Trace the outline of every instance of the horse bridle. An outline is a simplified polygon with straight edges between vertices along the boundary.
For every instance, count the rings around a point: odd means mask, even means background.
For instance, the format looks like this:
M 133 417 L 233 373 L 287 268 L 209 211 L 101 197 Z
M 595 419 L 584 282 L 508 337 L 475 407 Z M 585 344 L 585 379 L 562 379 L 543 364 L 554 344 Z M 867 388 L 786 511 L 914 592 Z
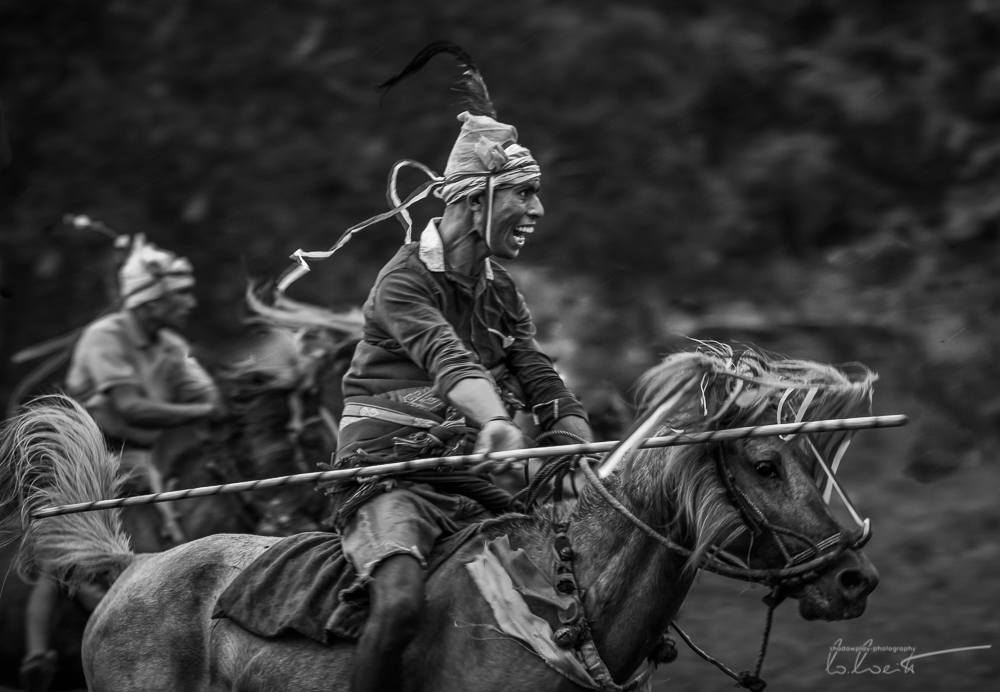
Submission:
M 737 685 L 755 692 L 761 692 L 767 685 L 759 676 L 764 662 L 775 609 L 787 597 L 788 589 L 813 582 L 848 549 L 861 549 L 872 536 L 869 519 L 861 520 L 834 474 L 811 441 L 807 440 L 821 467 L 848 507 L 859 528 L 838 532 L 818 542 L 798 532 L 772 524 L 736 483 L 735 476 L 726 469 L 720 451 L 712 454 L 716 469 L 728 497 L 739 513 L 744 525 L 756 534 L 766 531 L 776 543 L 787 561 L 784 568 L 751 568 L 716 545 L 699 567 L 722 576 L 771 586 L 771 591 L 763 600 L 768 609 L 759 652 L 754 672 L 747 670 L 736 673 L 695 645 L 689 636 L 673 621 L 671 626 L 695 653 L 737 681 Z M 686 558 L 691 558 L 692 551 L 676 543 L 641 520 L 608 491 L 591 465 L 591 458 L 581 457 L 578 464 L 594 488 L 604 500 L 642 532 L 670 550 Z M 803 541 L 809 547 L 794 555 L 790 553 L 782 535 Z M 837 456 L 841 456 L 847 445 L 843 445 Z M 558 431 L 563 435 L 578 437 L 564 431 Z
M 767 520 L 758 507 L 736 486 L 734 477 L 725 470 L 720 455 L 715 454 L 715 461 L 718 472 L 728 495 L 740 514 L 744 524 L 756 533 L 762 530 L 768 530 L 777 542 L 786 558 L 786 566 L 782 568 L 753 568 L 739 563 L 738 559 L 717 547 L 699 567 L 723 576 L 750 582 L 761 583 L 784 590 L 814 580 L 848 549 L 857 549 L 863 546 L 871 536 L 871 531 L 842 531 L 818 542 L 790 529 L 777 526 Z M 581 459 L 580 467 L 600 496 L 641 531 L 670 550 L 686 558 L 691 558 L 692 552 L 646 524 L 627 508 L 605 488 L 587 459 Z M 796 555 L 791 555 L 781 538 L 782 533 L 802 540 L 810 546 Z M 803 562 L 806 558 L 815 554 L 816 558 Z
M 715 549 L 702 568 L 725 576 L 752 582 L 759 582 L 784 589 L 813 581 L 833 562 L 848 549 L 859 550 L 871 539 L 870 521 L 858 519 L 859 529 L 840 531 L 818 542 L 799 532 L 773 524 L 736 483 L 735 476 L 725 468 L 721 452 L 713 455 L 718 475 L 730 501 L 737 509 L 745 526 L 755 534 L 766 532 L 778 547 L 787 562 L 785 568 L 769 569 L 757 569 L 751 568 L 720 548 Z M 796 554 L 792 554 L 782 536 L 792 537 L 804 543 L 809 547 Z M 829 472 L 829 477 L 850 509 L 852 515 L 857 518 L 856 512 L 833 474 Z M 829 469 L 810 440 L 809 445 L 824 469 Z M 719 558 L 729 560 L 728 564 Z M 804 561 L 815 555 L 813 559 Z

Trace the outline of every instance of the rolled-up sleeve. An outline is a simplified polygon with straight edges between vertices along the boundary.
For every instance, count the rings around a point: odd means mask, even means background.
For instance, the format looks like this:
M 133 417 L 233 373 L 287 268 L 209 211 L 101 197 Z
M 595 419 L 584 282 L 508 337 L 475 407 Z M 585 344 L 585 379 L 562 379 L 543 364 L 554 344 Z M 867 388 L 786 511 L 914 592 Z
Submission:
M 409 271 L 401 270 L 386 274 L 376 288 L 372 307 L 376 319 L 413 361 L 433 378 L 438 395 L 445 396 L 459 380 L 469 378 L 489 379 L 486 369 L 478 363 L 439 308 L 433 291 L 420 277 Z
M 515 337 L 506 357 L 507 367 L 520 383 L 528 399 L 529 407 L 537 422 L 543 429 L 550 429 L 555 421 L 562 416 L 571 415 L 587 418 L 584 407 L 570 391 L 556 371 L 551 360 L 541 349 L 535 338 L 536 331 L 529 311 L 522 296 L 517 293 Z
M 86 398 L 95 394 L 102 394 L 117 386 L 130 385 L 141 386 L 142 381 L 135 364 L 128 354 L 122 339 L 115 334 L 104 330 L 86 330 L 74 350 L 74 361 L 67 376 L 67 389 L 75 396 Z
M 169 330 L 161 330 L 159 337 L 164 343 L 170 354 L 171 368 L 165 376 L 170 385 L 170 401 L 177 403 L 215 403 L 220 399 L 216 385 L 202 365 L 191 354 L 191 347 L 182 336 Z
M 193 356 L 186 356 L 183 361 L 179 370 L 177 383 L 175 392 L 177 401 L 185 403 L 217 403 L 220 397 L 216 385 L 202 365 Z

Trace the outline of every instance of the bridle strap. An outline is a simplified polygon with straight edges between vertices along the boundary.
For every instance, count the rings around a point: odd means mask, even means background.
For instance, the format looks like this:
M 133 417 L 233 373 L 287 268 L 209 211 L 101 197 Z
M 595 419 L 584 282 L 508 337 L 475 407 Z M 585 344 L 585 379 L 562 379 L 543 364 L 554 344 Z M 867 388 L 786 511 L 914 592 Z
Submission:
M 724 576 L 745 581 L 787 586 L 796 585 L 816 577 L 819 571 L 828 566 L 848 548 L 852 541 L 846 540 L 841 535 L 831 551 L 805 563 L 777 569 L 760 569 L 735 567 L 711 558 L 699 566 L 703 569 Z M 611 506 L 631 522 L 640 531 L 670 550 L 686 558 L 690 558 L 692 551 L 674 542 L 648 525 L 636 516 L 606 489 L 597 476 L 588 459 L 584 457 L 580 461 L 580 467 L 599 495 Z
M 725 467 L 722 460 L 722 454 L 717 451 L 713 456 L 718 474 L 723 483 L 726 493 L 730 500 L 737 508 L 746 524 L 753 529 L 755 533 L 767 532 L 778 547 L 786 561 L 786 565 L 793 565 L 812 554 L 821 555 L 823 550 L 819 546 L 833 547 L 841 535 L 840 531 L 818 544 L 809 537 L 799 532 L 771 523 L 753 501 L 736 485 L 734 476 Z M 781 537 L 783 534 L 807 544 L 808 548 L 794 556 L 789 551 L 788 547 Z
M 735 479 L 724 467 L 721 453 L 713 454 L 718 474 L 728 496 L 737 509 L 745 526 L 756 534 L 766 529 L 786 559 L 786 567 L 778 569 L 759 569 L 732 566 L 720 561 L 717 553 L 724 553 L 721 547 L 716 547 L 700 567 L 721 575 L 747 581 L 768 583 L 773 589 L 764 599 L 768 610 L 760 648 L 754 672 L 744 671 L 738 674 L 697 647 L 687 634 L 673 621 L 671 626 L 696 654 L 717 667 L 736 681 L 738 686 L 757 692 L 763 691 L 767 684 L 759 677 L 765 657 L 773 620 L 773 612 L 785 597 L 785 591 L 789 587 L 813 580 L 849 548 L 862 546 L 870 536 L 867 520 L 860 531 L 839 532 L 817 543 L 802 533 L 772 524 L 760 509 L 735 483 Z M 692 551 L 674 542 L 642 521 L 607 490 L 592 467 L 590 458 L 581 456 L 579 465 L 597 493 L 611 506 L 643 533 L 675 553 L 690 559 Z M 791 555 L 781 535 L 788 536 L 804 542 L 809 548 L 795 555 Z M 583 440 L 569 432 L 557 431 L 562 434 Z M 817 555 L 813 559 L 798 565 L 810 555 Z M 825 468 L 829 476 L 833 475 Z
M 754 692 L 762 692 L 767 684 L 759 677 L 763 665 L 773 619 L 773 611 L 784 598 L 781 594 L 782 583 L 773 584 L 771 593 L 764 599 L 768 607 L 768 612 L 757 662 L 754 673 L 743 671 L 738 674 L 697 647 L 690 638 L 675 622 L 670 622 L 672 626 L 693 651 L 706 660 L 737 681 L 737 685 Z M 664 545 L 669 549 L 686 557 L 690 557 L 691 551 L 675 543 L 650 527 L 632 513 L 604 487 L 587 458 L 582 458 L 579 463 L 585 474 L 602 498 L 621 514 L 627 518 L 641 531 Z M 746 578 L 737 573 L 748 574 L 767 570 L 737 569 L 720 564 L 712 570 L 727 577 L 726 571 L 732 570 L 736 578 Z M 702 568 L 709 569 L 708 563 Z

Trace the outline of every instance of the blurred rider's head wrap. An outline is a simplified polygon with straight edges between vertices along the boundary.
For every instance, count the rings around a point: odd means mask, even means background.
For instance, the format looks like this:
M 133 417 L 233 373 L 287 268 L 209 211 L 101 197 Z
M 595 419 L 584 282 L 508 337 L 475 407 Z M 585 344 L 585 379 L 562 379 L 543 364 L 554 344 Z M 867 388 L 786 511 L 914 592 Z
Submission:
M 144 235 L 138 234 L 131 238 L 131 248 L 127 257 L 118 274 L 120 294 L 125 308 L 133 308 L 157 299 L 171 292 L 191 287 L 195 284 L 191 262 L 185 258 L 159 248 L 145 239 Z

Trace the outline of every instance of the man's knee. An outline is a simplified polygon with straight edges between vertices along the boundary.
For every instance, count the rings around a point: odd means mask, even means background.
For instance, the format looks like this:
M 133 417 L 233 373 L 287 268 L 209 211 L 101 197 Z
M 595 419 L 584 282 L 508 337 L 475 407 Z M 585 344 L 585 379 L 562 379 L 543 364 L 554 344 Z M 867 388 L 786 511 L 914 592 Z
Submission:
M 419 625 L 425 604 L 423 567 L 416 558 L 407 554 L 389 556 L 377 567 L 373 574 L 373 580 L 369 587 L 372 604 L 371 616 L 384 626 L 391 627 L 401 635 L 414 634 Z

